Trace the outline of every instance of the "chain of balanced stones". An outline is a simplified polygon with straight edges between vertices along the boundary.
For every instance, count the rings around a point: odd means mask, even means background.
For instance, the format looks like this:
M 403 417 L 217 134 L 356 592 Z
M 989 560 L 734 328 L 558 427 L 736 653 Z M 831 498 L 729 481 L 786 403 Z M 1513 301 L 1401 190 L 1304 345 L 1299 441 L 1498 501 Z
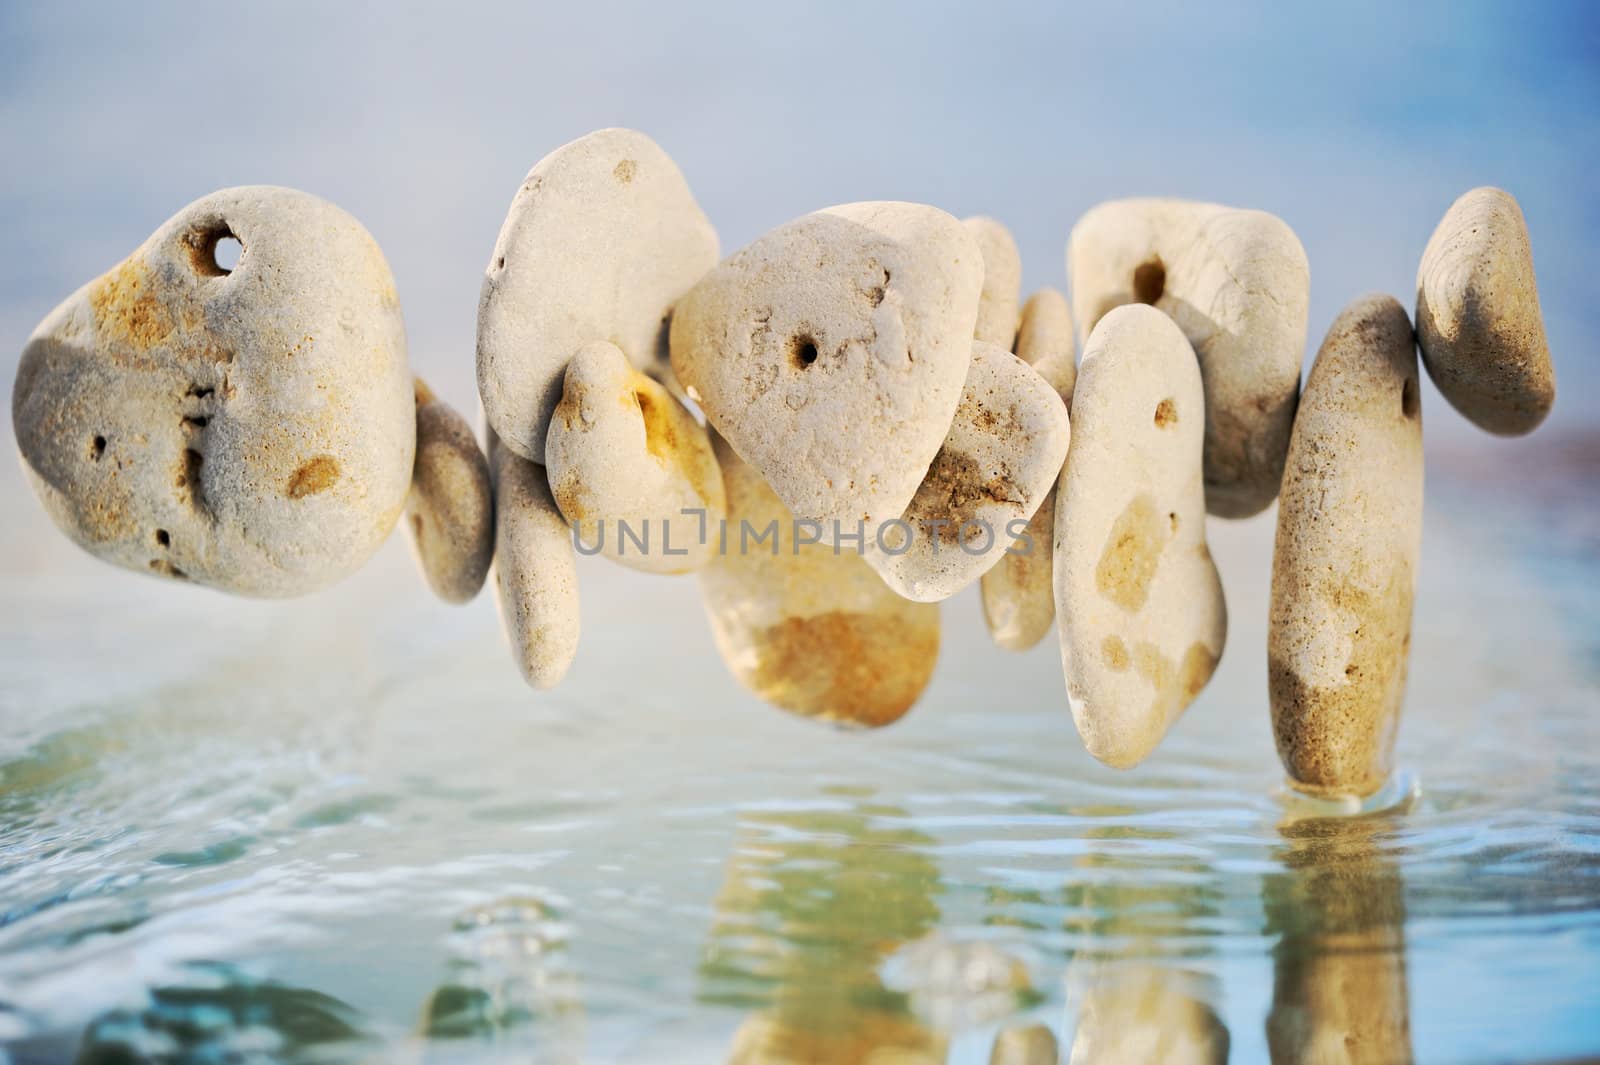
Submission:
M 363 565 L 402 517 L 426 582 L 447 602 L 471 600 L 493 569 L 503 624 L 521 673 L 537 689 L 560 682 L 579 646 L 578 551 L 651 573 L 698 573 L 716 644 L 736 679 L 770 704 L 838 724 L 879 727 L 903 716 L 927 686 L 940 645 L 938 603 L 975 582 L 996 644 L 1025 651 L 1057 625 L 1071 711 L 1089 752 L 1114 767 L 1140 763 L 1207 683 L 1223 651 L 1227 610 L 1205 537 L 1205 517 L 1246 518 L 1279 499 L 1268 649 L 1272 724 L 1291 783 L 1316 796 L 1368 796 L 1388 778 L 1405 677 L 1420 534 L 1423 468 L 1416 347 L 1441 394 L 1464 415 L 1493 434 L 1526 434 L 1548 414 L 1555 393 L 1524 220 L 1508 193 L 1476 188 L 1449 207 L 1421 258 L 1413 322 L 1392 297 L 1363 296 L 1336 318 L 1300 391 L 1310 289 L 1308 259 L 1290 226 L 1266 212 L 1171 200 L 1122 200 L 1095 206 L 1072 229 L 1067 250 L 1072 299 L 1048 287 L 1021 301 L 1017 245 L 1001 224 L 898 201 L 833 206 L 782 225 L 727 258 L 677 165 L 644 134 L 610 128 L 583 137 L 540 160 L 517 191 L 488 262 L 478 311 L 477 372 L 485 439 L 410 373 L 396 288 L 376 241 L 346 212 L 305 192 L 260 186 L 222 190 L 185 207 L 121 263 L 52 310 L 28 341 L 16 379 L 12 413 L 23 466 L 48 515 L 75 542 L 106 562 L 247 596 L 296 596 L 327 586 Z M 243 248 L 236 266 L 219 266 L 215 247 L 229 237 Z

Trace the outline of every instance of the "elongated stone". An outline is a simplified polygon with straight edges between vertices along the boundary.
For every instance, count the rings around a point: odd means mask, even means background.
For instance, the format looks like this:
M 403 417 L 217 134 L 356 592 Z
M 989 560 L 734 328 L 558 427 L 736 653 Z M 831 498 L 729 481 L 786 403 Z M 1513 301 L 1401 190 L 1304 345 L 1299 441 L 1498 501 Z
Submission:
M 1294 785 L 1314 795 L 1365 796 L 1377 790 L 1389 775 L 1405 685 L 1423 503 L 1422 430 L 1417 362 L 1411 325 L 1403 308 L 1389 296 L 1366 296 L 1350 305 L 1334 322 L 1310 371 L 1295 425 L 1278 513 L 1268 643 L 1271 708 L 1278 753 Z
M 713 440 L 725 483 L 729 514 L 727 540 L 698 577 L 717 646 L 732 675 L 757 696 L 785 710 L 839 725 L 877 727 L 896 721 L 916 702 L 932 675 L 939 647 L 939 607 L 909 602 L 894 594 L 856 553 L 798 540 L 795 518 L 751 466 L 739 459 L 725 440 Z
M 357 221 L 330 203 L 296 190 L 257 186 L 225 189 L 194 202 L 172 217 L 123 262 L 64 301 L 35 329 L 21 357 L 12 399 L 13 424 L 25 474 L 55 524 L 86 551 L 121 567 L 249 596 L 286 597 L 315 591 L 356 570 L 379 547 L 401 514 L 412 478 L 416 418 L 400 308 L 390 271 L 376 243 Z M 216 255 L 225 242 L 240 247 L 236 265 L 223 266 Z
M 949 429 L 966 379 L 983 275 L 982 255 L 963 225 L 936 208 L 906 203 L 863 203 L 832 207 L 772 230 L 716 267 L 680 302 L 671 322 L 671 352 L 674 371 L 716 429 L 742 458 L 754 465 L 785 505 L 802 519 L 819 521 L 833 543 L 836 522 L 848 534 L 898 518 L 910 502 Z
M 1555 379 L 1542 318 L 1526 224 L 1516 199 L 1501 189 L 1486 187 L 1470 190 L 1454 202 L 1433 233 L 1422 258 L 1417 277 L 1416 332 L 1429 375 L 1451 405 L 1484 430 L 1501 435 L 1521 435 L 1533 431 L 1549 413 L 1555 399 Z
M 414 557 L 433 591 L 447 603 L 465 603 L 474 598 L 484 583 L 494 555 L 494 506 L 487 461 L 464 417 L 437 398 L 420 376 L 415 381 L 417 447 L 411 489 L 407 504 L 407 530 Z
M 1204 403 L 1194 352 L 1172 320 L 1147 306 L 1115 308 L 1091 334 L 1081 364 L 1072 406 L 1073 440 L 1058 487 L 1054 568 L 1058 625 L 1068 694 L 1077 727 L 1090 753 L 1110 766 L 1129 768 L 1147 756 L 1208 681 L 1223 650 L 1227 623 L 1222 588 L 1205 541 L 1205 501 L 1201 473 Z
M 566 369 L 564 394 L 551 422 L 545 448 L 552 491 L 564 518 L 576 525 L 584 543 L 608 558 L 646 573 L 686 573 L 704 566 L 713 553 L 725 511 L 723 482 L 705 428 L 660 384 L 632 368 L 619 348 L 600 340 L 582 347 Z
M 974 335 L 977 340 L 1011 350 L 1016 339 L 1019 323 L 1019 310 L 1022 269 L 1020 256 L 1013 236 L 1003 224 L 993 218 L 978 216 L 964 219 L 962 223 L 979 247 L 984 265 L 984 278 L 981 290 L 978 318 Z
M 1179 200 L 1133 199 L 1105 202 L 1086 213 L 1073 228 L 1068 250 L 1074 317 L 1085 336 L 1111 308 L 1131 303 L 1150 304 L 1167 313 L 1181 328 L 1197 355 L 1205 391 L 1205 481 L 1209 513 L 1233 519 L 1262 511 L 1277 494 L 1293 417 L 1305 342 L 1309 299 L 1309 269 L 1305 253 L 1293 231 L 1279 218 L 1263 212 Z
M 603 340 L 615 343 L 638 369 L 665 374 L 666 321 L 675 303 L 718 260 L 718 238 L 676 165 L 649 137 L 630 129 L 601 129 L 557 149 L 534 166 L 515 195 L 487 267 L 479 305 L 477 366 L 484 411 L 500 439 L 520 456 L 542 463 L 549 419 L 561 396 L 564 370 L 571 357 L 587 342 Z

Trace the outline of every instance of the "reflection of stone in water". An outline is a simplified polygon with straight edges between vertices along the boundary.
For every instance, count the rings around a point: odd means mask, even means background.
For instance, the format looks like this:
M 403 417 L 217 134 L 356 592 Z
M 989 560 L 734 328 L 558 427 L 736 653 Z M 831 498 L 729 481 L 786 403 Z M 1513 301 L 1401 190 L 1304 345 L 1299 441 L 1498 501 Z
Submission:
M 318 992 L 250 978 L 225 965 L 195 965 L 195 982 L 152 989 L 148 1006 L 140 1011 L 114 1011 L 94 1020 L 86 1029 L 76 1061 L 77 1065 L 140 1065 L 159 1062 L 210 1062 L 302 1060 L 314 1056 L 323 1061 L 336 1056 L 330 1049 L 366 1039 L 355 1012 L 342 1002 Z
M 530 896 L 510 896 L 469 908 L 456 918 L 449 944 L 454 956 L 452 978 L 434 990 L 423 1009 L 422 1034 L 431 1039 L 474 1039 L 513 1040 L 547 1055 L 540 1060 L 579 1061 L 584 1040 L 583 1012 L 577 982 L 564 950 L 569 932 L 546 901 Z
M 1074 859 L 1068 883 L 1063 887 L 1061 903 L 1067 915 L 1062 927 L 1082 940 L 1074 945 L 1076 957 L 1118 960 L 1135 948 L 1148 951 L 1161 938 L 1178 939 L 1189 949 L 1206 949 L 1207 931 L 1221 912 L 1221 896 L 1214 867 L 1178 852 L 1172 845 L 1180 841 L 1176 831 L 1137 825 L 1108 824 L 1090 830 L 1087 838 L 1104 844 Z M 1086 811 L 1074 810 L 1076 816 L 1086 816 Z
M 701 958 L 699 998 L 704 1002 L 758 1011 L 740 1026 L 728 1060 L 739 1065 L 930 1065 L 945 1061 L 946 1041 L 913 1019 L 904 996 L 886 988 L 878 976 L 883 960 L 901 945 L 926 933 L 938 920 L 939 871 L 923 849 L 932 841 L 917 831 L 880 824 L 879 817 L 904 817 L 905 811 L 858 802 L 853 809 L 742 813 L 739 840 L 718 900 L 710 940 Z
M 1055 1036 L 1050 1029 L 1042 1025 L 1035 1024 L 1024 1027 L 1005 1029 L 998 1034 L 991 1051 L 989 1065 L 1059 1065 L 1059 1047 Z
M 1164 1065 L 1221 1065 L 1227 1061 L 1230 1043 L 1229 1033 L 1207 1001 L 1215 997 L 1208 981 L 1189 973 L 1154 964 L 1097 965 L 1089 974 L 1079 1000 L 1077 1027 L 1070 1055 L 1071 1065 L 1110 1065 L 1127 1062 L 1158 1062 Z
M 1274 952 L 1275 980 L 1273 1002 L 1266 1029 L 1272 1059 L 1276 1064 L 1395 1063 L 1412 1061 L 1405 955 L 1403 883 L 1397 861 L 1383 854 L 1380 837 L 1395 828 L 1391 817 L 1307 820 L 1282 826 L 1284 872 L 1269 879 L 1264 890 L 1268 927 L 1280 937 Z
M 1014 1013 L 1023 1002 L 1035 997 L 1027 967 L 1021 960 L 989 942 L 952 942 L 935 932 L 909 945 L 895 955 L 893 986 L 908 993 L 914 1013 L 941 1031 L 957 1031 L 990 1023 Z

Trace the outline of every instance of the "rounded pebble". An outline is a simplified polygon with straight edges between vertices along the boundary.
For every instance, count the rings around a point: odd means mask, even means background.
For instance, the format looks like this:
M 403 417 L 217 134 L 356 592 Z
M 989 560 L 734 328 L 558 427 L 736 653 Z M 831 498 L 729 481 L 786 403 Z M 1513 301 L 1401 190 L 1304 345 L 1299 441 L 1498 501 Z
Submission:
M 413 553 L 428 584 L 439 598 L 450 603 L 463 604 L 475 597 L 484 584 L 494 554 L 494 508 L 487 461 L 464 417 L 438 399 L 421 378 L 415 379 L 417 444 L 406 525 Z
M 1015 342 L 1019 324 L 1019 306 L 1021 295 L 1022 264 L 1014 238 L 1005 226 L 993 218 L 978 216 L 963 219 L 962 223 L 978 245 L 984 265 L 984 275 L 974 336 L 977 340 L 1010 350 Z

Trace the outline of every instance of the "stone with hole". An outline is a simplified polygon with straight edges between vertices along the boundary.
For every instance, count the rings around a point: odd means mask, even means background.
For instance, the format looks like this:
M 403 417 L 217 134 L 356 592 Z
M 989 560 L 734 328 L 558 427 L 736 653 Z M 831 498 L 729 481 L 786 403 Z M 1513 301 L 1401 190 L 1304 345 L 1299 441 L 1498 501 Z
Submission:
M 933 207 L 904 203 L 860 203 L 831 208 L 783 225 L 735 254 L 706 276 L 679 305 L 671 325 L 671 357 L 675 373 L 737 453 L 756 467 L 786 505 L 802 518 L 821 522 L 830 543 L 838 529 L 850 534 L 898 518 L 916 492 L 950 425 L 966 378 L 984 270 L 981 253 L 963 225 Z
M 1405 685 L 1423 506 L 1423 456 L 1418 370 L 1411 325 L 1403 308 L 1389 296 L 1367 296 L 1353 303 L 1335 320 L 1311 368 L 1298 413 L 1281 495 L 1274 555 L 1268 649 L 1273 726 L 1280 757 L 1295 787 L 1318 796 L 1365 796 L 1377 790 L 1388 778 Z
M 1067 256 L 1072 282 L 1073 310 L 1081 334 L 1086 336 L 1111 308 L 1132 303 L 1150 304 L 1167 313 L 1181 328 L 1198 357 L 1205 391 L 1205 480 L 1209 513 L 1228 518 L 1246 517 L 1264 509 L 1277 494 L 1293 418 L 1306 337 L 1310 272 L 1304 251 L 1293 231 L 1280 219 L 1264 212 L 1176 200 L 1130 199 L 1104 203 L 1088 211 L 1072 229 Z
M 13 422 L 25 474 L 60 530 L 93 555 L 125 568 L 250 596 L 287 597 L 322 588 L 359 568 L 383 542 L 402 512 L 412 475 L 416 421 L 401 313 L 390 270 L 368 231 L 341 209 L 306 193 L 275 187 L 241 187 L 216 192 L 185 207 L 117 266 L 58 305 L 33 332 L 21 357 L 13 395 Z M 236 243 L 240 250 L 232 269 L 218 264 L 219 247 Z
M 726 487 L 728 512 L 727 541 L 698 576 L 716 644 L 727 666 L 739 682 L 763 700 L 797 714 L 848 727 L 880 727 L 901 718 L 916 701 L 932 676 L 939 648 L 939 607 L 910 602 L 894 594 L 856 553 L 821 545 L 783 504 L 754 467 L 742 461 L 723 440 L 714 441 Z
M 1523 435 L 1535 429 L 1549 413 L 1555 399 L 1555 379 L 1542 318 L 1526 224 L 1516 199 L 1501 189 L 1486 187 L 1469 191 L 1454 202 L 1433 233 L 1422 258 L 1417 277 L 1416 330 L 1425 366 L 1442 395 L 1461 413 L 1484 430 L 1501 435 Z
M 975 328 L 975 339 L 1011 350 L 1017 334 L 1022 270 L 1020 256 L 1013 236 L 1003 224 L 993 218 L 978 216 L 964 219 L 963 224 L 977 243 L 984 263 L 984 278 L 981 291 L 978 318 Z
M 479 388 L 487 417 L 503 443 L 525 458 L 542 463 L 549 419 L 561 396 L 564 367 L 581 346 L 597 339 L 615 343 L 637 369 L 665 374 L 666 321 L 674 305 L 718 259 L 717 237 L 676 165 L 652 139 L 632 130 L 605 128 L 552 151 L 532 169 L 514 197 L 487 267 L 479 303 L 477 364 Z
M 705 429 L 662 385 L 631 367 L 623 353 L 611 343 L 598 341 L 582 347 L 566 369 L 563 396 L 552 418 L 545 449 L 552 493 L 564 517 L 575 525 L 586 549 L 627 566 L 651 573 L 686 573 L 704 566 L 714 551 L 725 510 L 724 484 Z
M 1171 319 L 1147 306 L 1114 308 L 1091 333 L 1081 362 L 1072 405 L 1073 441 L 1058 485 L 1053 567 L 1059 634 L 1069 699 L 1078 730 L 1091 754 L 1108 765 L 1126 769 L 1145 759 L 1208 681 L 1223 650 L 1227 622 L 1222 588 L 1205 540 L 1205 493 L 1201 470 L 1205 403 L 1194 351 Z
M 1069 447 L 1068 411 L 1052 387 L 1020 358 L 997 346 L 976 340 L 961 401 L 945 440 L 897 527 L 875 531 L 866 543 L 865 558 L 895 592 L 916 602 L 941 602 L 979 578 L 999 561 L 1054 487 Z
M 495 506 L 495 592 L 504 631 L 522 675 L 530 686 L 542 690 L 554 687 L 566 674 L 576 654 L 580 631 L 580 606 L 577 587 L 576 556 L 571 533 L 550 492 L 546 470 L 506 448 L 489 427 L 486 432 Z
M 1049 633 L 1055 617 L 1052 558 L 1054 537 L 1056 487 L 1054 483 L 1020 536 L 1014 538 L 998 562 L 981 577 L 980 590 L 986 624 L 995 643 L 1004 649 L 1021 652 L 1032 648 Z M 1048 287 L 1032 295 L 1024 306 L 1016 344 L 1016 354 L 1050 384 L 1069 409 L 1076 377 L 1075 348 L 1070 312 L 1065 295 Z
M 476 596 L 485 581 L 494 553 L 494 508 L 487 461 L 466 419 L 437 397 L 421 378 L 415 380 L 416 414 L 416 453 L 411 488 L 406 507 L 406 525 L 414 557 L 434 594 L 448 603 L 466 603 Z

